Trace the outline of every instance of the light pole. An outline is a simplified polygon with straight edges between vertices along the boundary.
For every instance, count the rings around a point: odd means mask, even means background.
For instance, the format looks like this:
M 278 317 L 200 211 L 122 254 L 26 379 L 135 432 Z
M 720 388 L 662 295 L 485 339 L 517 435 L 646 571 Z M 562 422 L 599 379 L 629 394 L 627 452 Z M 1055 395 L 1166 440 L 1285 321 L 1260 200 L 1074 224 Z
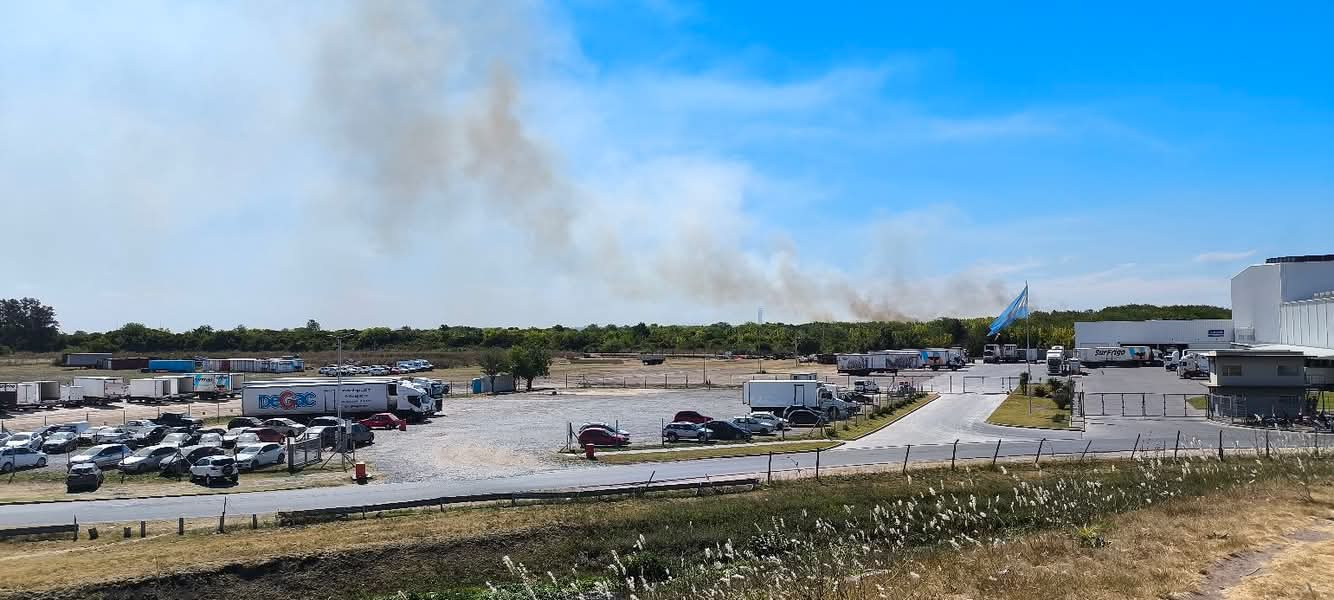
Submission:
M 349 337 L 351 334 L 337 335 L 330 334 L 336 341 L 337 351 L 336 386 L 335 403 L 338 426 L 336 439 L 337 449 L 340 455 L 340 462 L 344 471 L 346 471 L 346 443 L 345 434 L 347 427 L 343 420 L 342 411 L 342 398 L 341 391 L 343 368 L 343 339 Z

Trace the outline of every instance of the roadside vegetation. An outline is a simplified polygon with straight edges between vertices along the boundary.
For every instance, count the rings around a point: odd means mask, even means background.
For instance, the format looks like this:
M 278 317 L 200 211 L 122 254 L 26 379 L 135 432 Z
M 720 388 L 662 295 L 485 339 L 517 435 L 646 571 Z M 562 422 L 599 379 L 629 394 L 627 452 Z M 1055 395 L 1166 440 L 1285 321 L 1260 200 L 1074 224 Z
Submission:
M 1044 383 L 1028 384 L 1025 377 L 1021 376 L 1021 385 L 1007 397 L 987 419 L 988 423 L 996 425 L 1056 429 L 1069 429 L 1071 424 L 1071 405 L 1073 398 L 1073 389 L 1070 381 L 1053 378 Z M 1027 389 L 1029 394 L 1023 393 Z
M 807 452 L 832 448 L 842 443 L 834 441 L 793 441 L 785 442 L 780 441 L 757 444 L 731 444 L 652 452 L 612 452 L 598 455 L 597 461 L 608 464 L 620 464 L 650 462 L 664 462 L 710 458 L 730 457 Z
M 540 328 L 441 326 L 428 329 L 377 327 L 333 331 L 347 337 L 347 352 L 398 350 L 417 353 L 442 351 L 466 352 L 466 364 L 477 364 L 482 349 L 506 350 L 527 343 L 536 343 L 549 351 L 573 353 L 604 352 L 674 351 L 771 355 L 796 353 L 805 354 L 866 351 L 875 349 L 959 346 L 980 357 L 984 343 L 1024 343 L 1021 334 L 1004 330 L 994 341 L 987 338 L 990 316 L 967 319 L 943 318 L 927 321 L 824 322 L 795 325 L 772 323 L 689 325 L 638 324 Z M 214 352 L 245 353 L 306 353 L 330 350 L 330 337 L 317 321 L 310 320 L 303 326 L 276 330 L 241 327 L 220 330 L 206 325 L 178 333 L 133 322 L 108 332 L 60 332 L 55 309 L 32 298 L 0 300 L 0 355 L 11 353 L 92 352 L 153 353 L 165 357 Z M 1073 347 L 1073 321 L 1230 318 L 1230 310 L 1209 306 L 1124 305 L 1092 311 L 1034 311 L 1030 317 L 1032 344 L 1037 348 L 1058 344 Z M 439 366 L 455 366 L 444 353 L 423 355 Z
M 1192 396 L 1185 399 L 1188 405 L 1197 410 L 1207 410 L 1208 406 L 1208 397 L 1201 395 L 1199 396 Z
M 5 593 L 41 591 L 63 598 L 108 597 L 286 598 L 297 588 L 307 597 L 440 599 L 614 597 L 806 598 L 815 599 L 961 597 L 1068 598 L 1072 589 L 1107 591 L 1106 597 L 1164 597 L 1196 589 L 1203 568 L 1237 550 L 1310 526 L 1334 506 L 1334 463 L 1293 454 L 1266 460 L 1193 456 L 1176 461 L 1151 456 L 1129 461 L 970 469 L 910 470 L 908 475 L 856 475 L 778 482 L 752 493 L 402 513 L 361 520 L 214 534 L 199 530 L 179 537 L 158 526 L 147 539 L 0 543 L 6 575 L 0 586 Z
M 190 482 L 189 477 L 165 477 L 155 473 L 124 475 L 113 469 L 105 470 L 105 482 L 96 492 L 67 493 L 64 484 L 65 470 L 59 467 L 46 469 L 17 471 L 0 477 L 0 504 L 42 501 L 68 501 L 102 499 L 122 499 L 166 495 L 222 494 L 283 489 L 324 487 L 351 484 L 351 470 L 343 471 L 337 458 L 327 463 L 311 465 L 293 474 L 288 473 L 284 465 L 275 465 L 241 473 L 238 485 L 206 487 Z

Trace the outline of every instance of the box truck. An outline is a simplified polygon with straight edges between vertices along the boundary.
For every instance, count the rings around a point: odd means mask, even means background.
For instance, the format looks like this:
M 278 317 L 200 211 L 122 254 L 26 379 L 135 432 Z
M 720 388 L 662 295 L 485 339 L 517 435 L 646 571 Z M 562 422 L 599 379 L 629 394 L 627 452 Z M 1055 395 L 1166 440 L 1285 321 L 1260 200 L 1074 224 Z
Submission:
M 192 391 L 197 397 L 211 399 L 227 396 L 233 394 L 233 378 L 238 380 L 242 377 L 238 374 L 220 373 L 194 373 L 190 375 Z
M 268 417 L 309 417 L 338 414 L 340 403 L 343 416 L 368 415 L 383 412 L 390 412 L 411 421 L 418 421 L 426 417 L 435 407 L 429 396 L 416 386 L 385 380 L 354 379 L 343 381 L 341 385 L 327 380 L 313 381 L 270 381 L 250 383 L 242 391 L 241 407 L 243 416 Z
M 119 377 L 111 377 L 94 376 L 90 377 L 74 377 L 71 385 L 82 387 L 84 403 L 104 405 L 123 398 L 127 395 L 128 390 L 123 378 Z
M 766 411 L 798 423 L 812 423 L 821 418 L 828 421 L 844 418 L 858 411 L 857 405 L 840 399 L 837 386 L 816 381 L 802 380 L 752 380 L 744 383 L 742 393 L 743 403 L 749 405 L 752 412 Z
M 0 410 L 8 411 L 17 409 L 17 392 L 18 382 L 0 382 Z
M 919 368 L 923 365 L 920 353 L 914 350 L 885 350 L 865 353 L 836 354 L 837 371 L 841 374 L 864 376 L 874 373 L 886 373 L 895 374 L 900 370 Z
M 129 401 L 150 402 L 159 402 L 169 399 L 168 384 L 165 379 L 151 378 L 130 379 L 128 390 L 128 397 Z
M 59 381 L 37 381 L 35 382 L 20 382 L 16 388 L 16 407 L 21 409 L 26 408 L 48 407 L 57 405 L 61 398 Z
M 82 386 L 72 385 L 62 385 L 60 389 L 60 396 L 59 403 L 68 406 L 76 406 L 84 403 L 84 395 Z

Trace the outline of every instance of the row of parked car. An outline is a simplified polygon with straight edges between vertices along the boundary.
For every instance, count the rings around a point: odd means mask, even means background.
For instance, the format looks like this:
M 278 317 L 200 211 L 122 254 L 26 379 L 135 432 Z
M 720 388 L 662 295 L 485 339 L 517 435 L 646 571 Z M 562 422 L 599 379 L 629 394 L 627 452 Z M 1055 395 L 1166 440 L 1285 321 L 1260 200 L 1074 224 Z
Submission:
M 409 360 L 398 361 L 393 365 L 372 365 L 368 366 L 358 365 L 327 365 L 319 369 L 319 374 L 326 376 L 354 376 L 358 375 L 375 376 L 386 376 L 428 371 L 434 368 L 433 364 L 423 359 L 413 359 Z
M 680 411 L 662 430 L 662 439 L 669 443 L 692 441 L 701 443 L 718 440 L 750 441 L 754 435 L 771 435 L 791 427 L 788 421 L 769 412 L 754 412 L 748 415 L 734 417 L 729 420 L 720 420 L 692 411 Z M 630 445 L 630 433 L 617 427 L 604 423 L 586 423 L 579 428 L 576 436 L 580 446 L 620 447 Z
M 217 480 L 236 481 L 240 471 L 286 462 L 286 441 L 305 444 L 317 441 L 322 448 L 336 448 L 340 429 L 346 444 L 351 447 L 374 443 L 374 429 L 399 429 L 405 422 L 391 413 L 381 413 L 356 421 L 327 416 L 316 417 L 305 425 L 286 418 L 259 419 L 252 417 L 236 417 L 225 427 L 202 427 L 202 421 L 179 413 L 163 413 L 155 419 L 133 420 L 119 426 L 91 427 L 85 422 L 52 425 L 33 432 L 0 432 L 0 472 L 7 473 L 16 469 L 46 467 L 49 453 L 69 454 L 67 488 L 71 491 L 99 487 L 104 479 L 103 470 L 116 469 L 127 474 L 157 473 L 175 476 L 190 474 L 193 480 L 208 485 Z

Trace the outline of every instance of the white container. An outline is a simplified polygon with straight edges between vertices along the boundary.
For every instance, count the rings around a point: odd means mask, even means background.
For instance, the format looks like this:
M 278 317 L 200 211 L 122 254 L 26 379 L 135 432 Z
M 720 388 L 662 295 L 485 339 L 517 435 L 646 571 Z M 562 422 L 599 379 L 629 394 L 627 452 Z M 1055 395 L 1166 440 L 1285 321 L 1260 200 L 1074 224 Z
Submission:
M 164 384 L 167 398 L 175 398 L 180 395 L 179 388 L 179 380 L 174 377 L 157 377 L 153 379 L 162 381 Z
M 73 405 L 82 404 L 84 401 L 83 387 L 75 385 L 62 385 L 61 389 L 59 402 L 62 404 Z
M 168 399 L 167 387 L 168 385 L 165 380 L 156 378 L 143 378 L 139 379 L 134 379 L 129 382 L 129 396 L 132 400 L 147 401 L 159 401 Z
M 34 408 L 42 406 L 42 402 L 39 383 L 35 382 L 22 382 L 17 385 L 17 407 L 21 409 L 26 408 Z

